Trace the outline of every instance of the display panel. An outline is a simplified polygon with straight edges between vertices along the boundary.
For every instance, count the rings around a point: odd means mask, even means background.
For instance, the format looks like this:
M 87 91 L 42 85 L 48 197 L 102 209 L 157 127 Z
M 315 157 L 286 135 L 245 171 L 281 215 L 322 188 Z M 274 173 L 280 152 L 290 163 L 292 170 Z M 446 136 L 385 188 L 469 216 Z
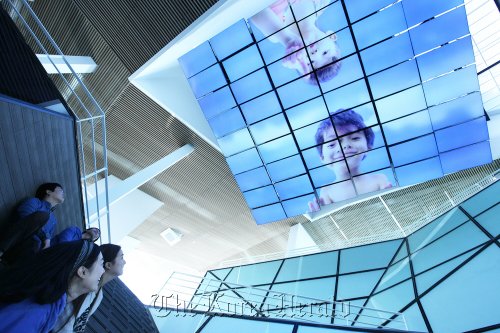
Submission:
M 179 59 L 182 68 L 217 139 L 230 168 L 258 225 L 305 213 L 321 211 L 329 205 L 361 195 L 421 182 L 491 161 L 486 120 L 484 116 L 471 43 L 463 2 L 457 1 L 404 0 L 400 1 L 320 0 L 279 0 L 246 20 L 241 20 Z

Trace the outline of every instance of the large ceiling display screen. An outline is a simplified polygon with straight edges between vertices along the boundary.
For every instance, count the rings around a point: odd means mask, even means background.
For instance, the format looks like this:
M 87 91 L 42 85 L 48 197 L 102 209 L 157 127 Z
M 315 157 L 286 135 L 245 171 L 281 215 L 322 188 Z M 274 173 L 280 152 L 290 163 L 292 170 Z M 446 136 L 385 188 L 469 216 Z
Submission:
M 395 2 L 391 0 L 280 0 L 246 20 L 241 20 L 180 58 L 179 62 L 257 223 L 262 224 L 310 212 L 321 211 L 326 206 L 372 192 L 418 183 L 492 161 L 488 132 L 480 94 L 471 40 L 463 1 L 405 0 Z

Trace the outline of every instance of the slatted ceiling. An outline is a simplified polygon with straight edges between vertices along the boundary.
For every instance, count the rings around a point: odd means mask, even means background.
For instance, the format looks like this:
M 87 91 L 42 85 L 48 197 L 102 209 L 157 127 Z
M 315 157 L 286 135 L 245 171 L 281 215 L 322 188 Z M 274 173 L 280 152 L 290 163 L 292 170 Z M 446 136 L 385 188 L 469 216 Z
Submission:
M 109 2 L 104 2 L 97 0 L 75 0 L 74 3 L 89 20 L 115 52 L 129 71 L 134 72 L 186 28 L 196 19 L 217 2 L 214 0 L 208 1 L 147 1 L 141 2 L 125 0 Z M 191 4 L 196 2 L 196 5 Z

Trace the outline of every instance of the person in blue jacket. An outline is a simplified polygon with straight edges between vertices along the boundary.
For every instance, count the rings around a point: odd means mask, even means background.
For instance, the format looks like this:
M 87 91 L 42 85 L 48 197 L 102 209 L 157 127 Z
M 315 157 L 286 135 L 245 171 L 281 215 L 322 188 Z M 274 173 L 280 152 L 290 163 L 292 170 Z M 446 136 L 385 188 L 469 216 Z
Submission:
M 47 333 L 52 329 L 58 317 L 63 310 L 67 302 L 71 302 L 83 294 L 97 291 L 103 272 L 103 258 L 98 245 L 86 240 L 75 241 L 62 243 L 41 251 L 27 260 L 16 264 L 0 271 L 0 333 Z
M 61 185 L 57 183 L 44 183 L 39 186 L 34 197 L 25 200 L 17 207 L 17 213 L 19 220 L 9 226 L 0 238 L 0 261 L 4 255 L 7 262 L 14 262 L 17 260 L 28 257 L 41 250 L 60 243 L 81 239 L 87 239 L 95 241 L 100 237 L 99 229 L 95 228 L 90 228 L 82 233 L 81 229 L 75 226 L 67 228 L 56 235 L 57 221 L 53 212 L 58 205 L 64 202 L 64 191 Z

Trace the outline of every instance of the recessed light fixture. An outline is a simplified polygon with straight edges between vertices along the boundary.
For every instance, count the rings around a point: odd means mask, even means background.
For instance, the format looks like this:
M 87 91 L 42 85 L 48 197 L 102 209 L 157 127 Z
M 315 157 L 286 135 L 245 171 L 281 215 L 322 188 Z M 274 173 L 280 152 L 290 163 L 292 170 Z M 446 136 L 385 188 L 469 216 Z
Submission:
M 167 228 L 167 229 L 160 233 L 160 234 L 167 242 L 170 246 L 172 246 L 179 242 L 181 239 L 183 235 L 183 234 L 170 228 Z

